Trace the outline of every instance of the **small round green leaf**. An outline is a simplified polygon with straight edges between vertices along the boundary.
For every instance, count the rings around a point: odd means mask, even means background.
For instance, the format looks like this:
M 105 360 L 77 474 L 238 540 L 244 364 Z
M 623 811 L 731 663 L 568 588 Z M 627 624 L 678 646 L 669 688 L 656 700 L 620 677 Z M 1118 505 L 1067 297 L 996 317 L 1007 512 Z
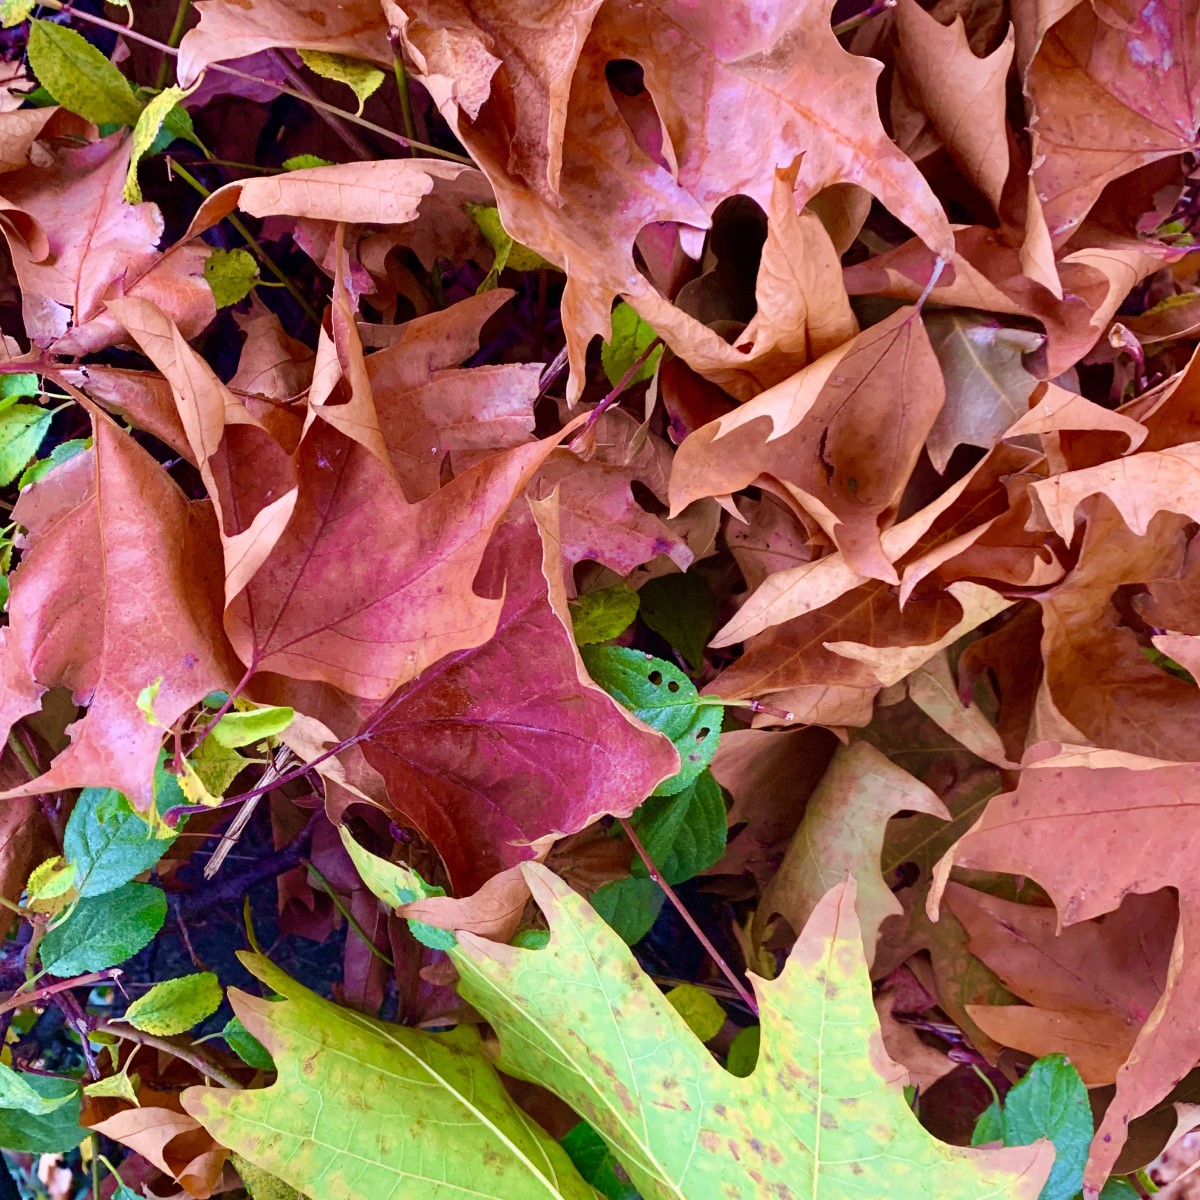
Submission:
M 701 1042 L 708 1042 L 719 1033 L 726 1019 L 725 1011 L 710 992 L 694 984 L 682 984 L 673 988 L 666 993 L 666 998 L 685 1021 L 691 1031 Z
M 597 644 L 617 637 L 629 626 L 637 615 L 639 606 L 639 594 L 623 582 L 613 586 L 580 596 L 578 600 L 569 606 L 575 640 L 580 646 Z
M 162 1036 L 170 1036 L 190 1029 L 216 1011 L 222 1000 L 222 989 L 217 976 L 209 971 L 187 975 L 159 983 L 129 1006 L 125 1014 L 126 1021 L 140 1031 Z
M 213 294 L 214 300 L 218 308 L 224 308 L 239 302 L 247 296 L 259 280 L 258 266 L 253 256 L 248 251 L 241 249 L 225 250 L 213 249 L 204 264 L 204 276 Z

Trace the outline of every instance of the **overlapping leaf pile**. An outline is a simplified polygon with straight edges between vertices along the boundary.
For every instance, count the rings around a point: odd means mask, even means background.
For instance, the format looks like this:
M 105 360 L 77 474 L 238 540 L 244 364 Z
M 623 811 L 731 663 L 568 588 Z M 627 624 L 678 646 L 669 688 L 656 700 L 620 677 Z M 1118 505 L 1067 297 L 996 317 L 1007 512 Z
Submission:
M 899 1196 L 1119 1197 L 1170 1137 L 1196 1123 L 1200 894 L 1193 886 L 1194 798 L 1200 788 L 1200 283 L 1200 14 L 1191 0 L 897 4 L 359 0 L 302 10 L 278 0 L 127 7 L 130 22 L 6 0 L 0 103 L 0 223 L 11 264 L 0 355 L 1 627 L 0 892 L 12 917 L 0 965 L 0 1142 L 28 1183 L 35 1152 L 112 1170 L 105 1193 L 369 1196 Z

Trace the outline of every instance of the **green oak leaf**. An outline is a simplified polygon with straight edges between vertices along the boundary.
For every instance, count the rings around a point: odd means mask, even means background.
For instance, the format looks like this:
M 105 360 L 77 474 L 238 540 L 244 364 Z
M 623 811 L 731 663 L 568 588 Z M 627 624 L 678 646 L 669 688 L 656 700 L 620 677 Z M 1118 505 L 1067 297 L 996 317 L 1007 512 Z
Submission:
M 41 963 L 50 974 L 63 978 L 105 969 L 122 963 L 146 946 L 162 926 L 166 916 L 166 898 L 161 890 L 148 884 L 128 883 L 113 891 L 81 899 L 58 924 L 47 933 L 40 946 Z
M 431 1200 L 435 1197 L 494 1197 L 500 1200 L 594 1200 L 594 1194 L 576 1172 L 565 1152 L 513 1103 L 485 1053 L 476 1028 L 463 1025 L 446 1034 L 433 1034 L 376 1020 L 332 1004 L 295 982 L 261 955 L 241 953 L 240 960 L 260 980 L 285 998 L 272 1002 L 234 990 L 229 997 L 243 1024 L 271 1053 L 279 1073 L 270 1088 L 233 1090 L 193 1087 L 182 1094 L 183 1107 L 222 1145 L 304 1195 L 318 1198 L 386 1197 L 390 1200 Z
M 210 972 L 199 972 L 161 982 L 130 1004 L 123 1018 L 136 1029 L 159 1036 L 172 1036 L 190 1029 L 216 1011 L 222 1000 L 222 988 L 216 975 Z
M 690 679 L 674 664 L 637 650 L 623 647 L 594 646 L 581 648 L 581 656 L 592 680 L 647 725 L 668 737 L 680 753 L 681 769 L 676 775 L 658 785 L 653 795 L 671 795 L 687 787 L 707 766 L 717 749 L 723 718 L 723 706 L 701 698 Z
M 500 1038 L 502 1071 L 552 1090 L 601 1135 L 645 1200 L 844 1200 L 885 1195 L 891 1200 L 1034 1200 L 1051 1167 L 1051 1146 L 981 1149 L 945 1145 L 924 1130 L 904 1099 L 904 1071 L 884 1053 L 854 907 L 853 882 L 838 885 L 818 905 L 777 980 L 753 980 L 761 1010 L 762 1046 L 754 1073 L 739 1079 L 719 1065 L 616 936 L 570 887 L 539 864 L 521 867 L 552 932 L 544 950 L 520 950 L 463 933 L 451 957 L 460 972 L 459 991 L 489 1022 Z

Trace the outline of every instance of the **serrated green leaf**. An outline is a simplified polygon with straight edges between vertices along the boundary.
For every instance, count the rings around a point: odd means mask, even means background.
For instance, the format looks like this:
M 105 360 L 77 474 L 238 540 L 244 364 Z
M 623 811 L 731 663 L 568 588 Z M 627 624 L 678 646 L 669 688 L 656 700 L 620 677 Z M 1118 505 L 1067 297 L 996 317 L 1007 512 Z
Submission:
M 674 885 L 692 878 L 716 863 L 726 850 L 727 830 L 725 794 L 707 767 L 692 783 L 673 795 L 651 797 L 633 814 L 632 823 L 649 856 L 668 884 Z M 635 876 L 645 874 L 647 869 L 639 857 L 635 857 L 632 868 Z
M 282 164 L 283 169 L 288 172 L 332 165 L 331 161 L 311 153 L 303 153 L 286 158 Z
M 386 904 L 393 908 L 429 897 L 446 895 L 444 889 L 426 883 L 420 875 L 406 867 L 394 864 L 368 851 L 356 842 L 344 826 L 339 826 L 340 837 L 360 876 L 370 891 Z M 408 919 L 409 928 L 418 941 L 434 949 L 448 950 L 456 944 L 456 938 L 451 931 L 438 928 L 421 921 Z
M 743 1078 L 751 1075 L 755 1070 L 759 1055 L 761 1036 L 761 1027 L 756 1025 L 741 1029 L 731 1043 L 726 1058 L 726 1069 L 736 1077 Z
M 77 875 L 77 865 L 57 855 L 45 860 L 30 873 L 26 886 L 27 895 L 31 906 L 37 907 L 39 902 L 54 900 L 65 897 L 71 890 Z M 38 911 L 46 911 L 40 907 Z
M 724 1010 L 711 993 L 694 984 L 681 984 L 665 992 L 666 998 L 683 1019 L 695 1037 L 704 1042 L 708 1042 L 718 1034 L 723 1027 L 726 1017 Z
M 37 4 L 37 0 L 0 0 L 0 26 L 6 29 L 15 27 L 27 20 Z
M 365 102 L 382 85 L 385 73 L 369 62 L 349 56 L 317 50 L 299 49 L 298 54 L 307 67 L 319 76 L 344 84 L 350 88 L 358 100 L 358 116 L 362 115 Z
M 58 1153 L 75 1149 L 88 1134 L 78 1123 L 79 1109 L 77 1104 L 65 1103 L 48 1113 L 35 1115 L 18 1108 L 0 1108 L 0 1147 L 18 1153 Z M 32 1090 L 47 1100 L 53 1100 L 62 1095 L 65 1081 L 51 1076 L 25 1075 L 24 1080 Z
M 23 397 L 33 397 L 38 395 L 40 390 L 39 377 L 32 373 L 19 373 L 9 374 L 0 374 L 0 400 L 11 400 Z
M 741 1080 L 722 1068 L 689 1030 L 623 944 L 571 888 L 539 864 L 521 868 L 551 928 L 551 941 L 543 951 L 522 951 L 464 933 L 451 956 L 460 973 L 459 991 L 498 1032 L 502 1071 L 549 1088 L 598 1131 L 646 1200 L 756 1200 L 781 1196 L 847 1199 L 885 1195 L 891 1200 L 982 1200 L 1033 1200 L 1050 1168 L 1050 1147 L 976 1149 L 945 1145 L 924 1130 L 904 1100 L 901 1071 L 883 1052 L 850 884 L 839 885 L 819 904 L 777 980 L 754 980 L 761 1008 L 762 1049 L 754 1074 Z
M 248 1065 L 258 1070 L 269 1071 L 275 1070 L 274 1060 L 262 1044 L 247 1029 L 238 1016 L 233 1016 L 222 1029 L 222 1037 L 234 1052 Z
M 215 249 L 209 253 L 204 265 L 204 277 L 212 292 L 217 308 L 225 308 L 239 302 L 247 296 L 259 280 L 259 267 L 252 254 L 242 249 L 225 250 Z
M 73 1081 L 49 1077 L 50 1087 L 35 1087 L 32 1081 L 40 1077 L 16 1071 L 4 1064 L 0 1064 L 0 1108 L 19 1111 L 36 1116 L 44 1116 L 60 1108 L 78 1095 L 78 1087 Z
M 581 1121 L 561 1139 L 561 1143 L 582 1177 L 608 1200 L 639 1200 L 638 1194 L 600 1136 L 587 1122 Z
M 81 453 L 91 448 L 92 438 L 72 439 L 57 444 L 46 458 L 40 459 L 30 464 L 22 474 L 18 482 L 19 489 L 23 489 L 40 480 L 51 471 Z
M 580 646 L 597 644 L 619 636 L 630 625 L 637 615 L 639 607 L 639 594 L 623 582 L 613 586 L 580 596 L 578 600 L 570 604 L 570 614 L 576 643 Z
M 143 198 L 138 178 L 138 168 L 142 157 L 151 151 L 168 116 L 184 96 L 184 90 L 176 86 L 166 88 L 148 102 L 138 117 L 133 131 L 132 151 L 123 192 L 124 199 L 130 204 L 140 204 Z
M 299 1195 L 296 1190 L 269 1173 L 259 1168 L 241 1156 L 234 1153 L 231 1157 L 231 1162 L 239 1174 L 251 1200 L 299 1200 Z
M 650 932 L 663 906 L 666 896 L 657 883 L 644 876 L 634 876 L 605 883 L 591 895 L 591 902 L 594 909 L 617 935 L 628 945 L 635 945 Z
M 124 1019 L 135 1028 L 155 1035 L 170 1036 L 190 1029 L 216 1011 L 222 1001 L 222 989 L 217 976 L 210 972 L 199 972 L 158 983 L 126 1009 Z
M 41 963 L 50 973 L 61 978 L 102 970 L 122 963 L 146 946 L 163 925 L 166 915 L 166 899 L 161 890 L 147 884 L 128 883 L 117 889 L 100 895 L 82 898 L 64 919 L 47 933 L 40 946 Z
M 630 305 L 623 301 L 616 306 L 611 316 L 612 338 L 601 345 L 601 363 L 609 382 L 615 387 L 658 335 L 636 312 Z M 660 345 L 649 356 L 630 381 L 630 385 L 650 379 L 662 355 L 663 349 Z
M 77 869 L 75 886 L 81 897 L 97 897 L 121 887 L 155 865 L 175 840 L 174 835 L 168 837 L 154 836 L 145 819 L 135 812 L 125 797 L 113 789 L 88 788 L 82 791 L 68 820 L 64 836 L 64 855 Z
M 279 734 L 291 724 L 296 716 L 291 707 L 262 707 L 247 711 L 226 713 L 208 735 L 225 748 L 243 747 Z
M 36 406 L 21 404 L 13 404 L 0 412 L 0 486 L 6 486 L 18 477 L 37 452 L 52 422 L 53 411 Z
M 33 74 L 61 106 L 95 124 L 135 126 L 143 109 L 128 81 L 108 59 L 74 30 L 36 18 L 30 22 L 28 57 Z
M 391 1200 L 430 1200 L 434 1196 L 494 1197 L 506 1200 L 595 1200 L 562 1149 L 514 1105 L 483 1050 L 478 1031 L 466 1025 L 442 1035 L 382 1022 L 336 1006 L 302 987 L 260 955 L 240 954 L 241 961 L 258 978 L 285 998 L 274 1003 L 234 991 L 230 999 L 245 1025 L 269 1050 L 279 1071 L 276 1080 L 268 1089 L 226 1090 L 194 1087 L 183 1094 L 183 1106 L 219 1143 L 307 1196 L 387 1197 Z
M 594 646 L 581 648 L 581 656 L 593 681 L 646 724 L 667 736 L 675 746 L 681 761 L 681 771 L 655 788 L 654 795 L 671 795 L 688 786 L 707 766 L 717 749 L 723 718 L 723 707 L 700 697 L 692 681 L 674 664 L 637 650 L 623 647 Z
M 641 619 L 647 627 L 660 635 L 685 658 L 695 671 L 703 667 L 705 646 L 711 636 L 716 612 L 716 598 L 708 584 L 696 574 L 687 573 L 661 576 L 647 582 L 639 592 Z
M 1076 1069 L 1065 1056 L 1058 1054 L 1039 1059 L 1005 1097 L 1001 1113 L 1003 1141 L 1006 1146 L 1026 1146 L 1046 1137 L 1054 1144 L 1056 1154 L 1053 1168 L 1040 1195 L 1040 1200 L 1071 1200 L 1082 1191 L 1084 1169 L 1094 1132 L 1093 1118 L 1086 1089 Z

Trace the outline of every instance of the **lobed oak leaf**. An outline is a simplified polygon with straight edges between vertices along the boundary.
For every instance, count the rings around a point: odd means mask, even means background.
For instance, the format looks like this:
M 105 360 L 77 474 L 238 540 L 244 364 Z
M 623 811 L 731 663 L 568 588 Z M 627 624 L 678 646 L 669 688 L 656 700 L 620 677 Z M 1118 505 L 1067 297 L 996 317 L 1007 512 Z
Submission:
M 1016 903 L 950 882 L 944 898 L 967 932 L 970 951 L 1001 977 L 1008 988 L 1028 1003 L 1022 1005 L 970 1006 L 971 1017 L 996 1041 L 1037 1056 L 1067 1052 L 1087 1085 L 1111 1085 L 1130 1053 L 1138 1034 L 1164 991 L 1177 917 L 1175 898 L 1168 892 L 1129 895 L 1116 912 L 1060 930 L 1056 909 Z
M 8 791 L 9 796 L 75 787 L 113 787 L 144 809 L 152 802 L 152 781 L 163 730 L 150 725 L 136 702 L 143 688 L 161 678 L 155 705 L 160 721 L 168 726 L 210 691 L 232 686 L 232 661 L 220 624 L 220 564 L 211 505 L 187 500 L 162 468 L 107 417 L 93 412 L 93 451 L 75 457 L 23 494 L 13 517 L 28 528 L 28 547 L 12 579 L 6 669 L 41 690 L 68 686 L 87 713 L 69 729 L 73 741 L 38 779 Z
M 1141 1029 L 1129 1057 L 1117 1073 L 1115 1094 L 1096 1132 L 1085 1177 L 1085 1187 L 1097 1191 L 1108 1176 L 1124 1144 L 1128 1122 L 1162 1100 L 1200 1057 L 1200 1032 L 1188 1014 L 1195 1010 L 1200 979 L 1200 963 L 1184 949 L 1197 938 L 1197 907 L 1190 854 L 1198 766 L 1194 762 L 1167 763 L 1117 751 L 1084 751 L 1045 742 L 1029 750 L 1016 789 L 992 800 L 978 824 L 949 851 L 939 868 L 943 878 L 951 865 L 1030 876 L 1048 892 L 1065 927 L 1115 911 L 1128 893 L 1178 889 L 1179 919 L 1165 990 Z M 930 914 L 937 916 L 939 893 L 930 894 Z M 1062 851 L 1068 833 L 1071 853 Z
M 578 831 L 608 812 L 626 816 L 661 782 L 678 771 L 678 757 L 669 742 L 634 719 L 589 680 L 576 649 L 565 602 L 554 499 L 532 504 L 537 520 L 511 518 L 499 532 L 484 561 L 475 585 L 505 598 L 491 640 L 440 659 L 393 695 L 365 723 L 358 738 L 368 762 L 384 777 L 392 806 L 430 840 L 446 864 L 457 893 L 470 894 L 496 873 L 533 856 L 532 842 Z
M 688 437 L 677 451 L 671 478 L 671 505 L 675 513 L 697 498 L 736 492 L 765 474 L 803 491 L 800 501 L 838 546 L 848 564 L 864 576 L 898 583 L 894 564 L 880 542 L 880 522 L 895 515 L 898 500 L 944 401 L 941 373 L 918 312 L 903 308 L 790 378 Z
M 190 87 L 207 66 L 282 47 L 310 49 L 366 59 L 391 67 L 392 57 L 387 38 L 387 25 L 375 0 L 349 0 L 329 10 L 323 6 L 300 9 L 281 0 L 258 0 L 248 7 L 235 0 L 200 0 L 197 6 L 201 23 L 186 34 L 179 46 L 178 75 L 180 86 Z

